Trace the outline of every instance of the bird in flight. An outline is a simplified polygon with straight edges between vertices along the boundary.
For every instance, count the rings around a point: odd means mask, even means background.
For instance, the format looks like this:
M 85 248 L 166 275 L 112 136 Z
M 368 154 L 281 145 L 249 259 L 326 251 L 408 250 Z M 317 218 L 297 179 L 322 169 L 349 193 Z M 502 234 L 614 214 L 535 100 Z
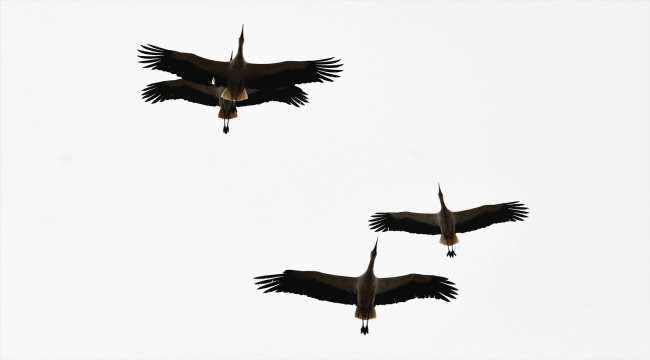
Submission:
M 369 333 L 368 324 L 369 320 L 376 318 L 375 306 L 399 303 L 418 298 L 431 298 L 440 299 L 448 302 L 457 295 L 457 289 L 453 287 L 454 283 L 443 277 L 430 275 L 411 274 L 397 277 L 381 278 L 376 277 L 373 271 L 377 250 L 378 238 L 370 256 L 370 260 L 366 272 L 357 277 L 351 277 L 332 275 L 315 271 L 306 271 L 286 270 L 281 274 L 254 277 L 259 280 L 255 285 L 260 285 L 258 289 L 266 292 L 280 292 L 298 294 L 324 301 L 356 306 L 355 317 L 362 320 L 361 333 L 365 335 Z
M 246 100 L 248 96 L 248 89 L 255 89 L 264 90 L 276 88 L 283 88 L 298 84 L 327 81 L 331 82 L 335 78 L 340 76 L 336 73 L 341 72 L 339 60 L 334 58 L 306 61 L 286 61 L 277 63 L 259 64 L 246 62 L 243 54 L 244 34 L 243 25 L 235 58 L 227 62 L 210 60 L 190 53 L 186 53 L 169 50 L 153 45 L 142 45 L 142 49 L 138 49 L 143 67 L 173 73 L 186 80 L 203 85 L 214 85 L 225 88 L 221 95 L 225 100 L 238 101 Z
M 221 95 L 226 88 L 213 85 L 203 85 L 182 79 L 164 81 L 150 84 L 142 90 L 142 99 L 153 104 L 167 100 L 180 99 L 199 104 L 216 107 L 220 107 L 218 117 L 224 120 L 223 131 L 226 135 L 229 131 L 229 123 L 230 119 L 237 118 L 237 107 L 261 104 L 267 102 L 274 101 L 284 103 L 298 107 L 308 102 L 307 94 L 301 89 L 294 85 L 282 88 L 273 88 L 264 90 L 252 89 L 247 89 L 248 95 L 247 99 L 236 103 L 232 101 L 224 99 Z
M 438 195 L 442 210 L 434 214 L 407 212 L 382 212 L 372 215 L 370 221 L 370 227 L 377 232 L 394 231 L 402 231 L 419 234 L 441 235 L 439 242 L 448 247 L 447 257 L 455 257 L 456 255 L 453 245 L 459 242 L 457 234 L 477 230 L 498 223 L 513 221 L 523 221 L 527 216 L 528 208 L 518 201 L 491 205 L 486 205 L 471 209 L 457 212 L 449 210 L 445 204 L 442 192 L 438 183 L 439 191 Z

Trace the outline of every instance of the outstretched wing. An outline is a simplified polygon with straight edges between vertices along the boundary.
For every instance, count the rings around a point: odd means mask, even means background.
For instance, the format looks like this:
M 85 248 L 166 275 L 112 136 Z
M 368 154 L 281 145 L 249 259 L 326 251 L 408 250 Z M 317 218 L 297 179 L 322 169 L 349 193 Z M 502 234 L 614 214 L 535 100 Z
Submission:
M 223 88 L 219 88 L 213 85 L 202 85 L 181 79 L 166 81 L 150 84 L 142 90 L 142 99 L 153 104 L 167 100 L 180 99 L 208 106 L 218 106 L 220 94 Z
M 141 53 L 138 57 L 144 59 L 138 62 L 146 64 L 144 67 L 169 72 L 175 74 L 184 79 L 203 85 L 209 85 L 213 83 L 218 86 L 226 86 L 229 69 L 229 63 L 206 59 L 190 53 L 185 53 L 169 50 L 148 44 L 147 46 L 141 44 L 142 48 L 137 50 Z
M 528 211 L 524 204 L 517 202 L 510 202 L 493 205 L 487 205 L 468 210 L 458 212 L 454 212 L 455 225 L 455 229 L 457 233 L 467 232 L 483 228 L 493 224 L 511 221 L 522 221 L 527 217 Z
M 247 88 L 248 100 L 237 101 L 237 107 L 255 105 L 271 101 L 281 102 L 298 107 L 308 102 L 307 94 L 303 90 L 296 86 L 288 86 L 290 87 L 265 89 L 261 90 Z
M 403 231 L 413 233 L 434 235 L 441 234 L 441 230 L 437 220 L 437 214 L 430 214 L 407 212 L 398 212 L 394 213 L 377 213 L 371 216 L 370 223 L 370 227 L 377 232 L 394 231 Z
M 378 283 L 377 292 L 375 298 L 375 305 L 381 305 L 392 304 L 406 301 L 417 298 L 431 298 L 440 299 L 448 302 L 450 298 L 454 300 L 457 293 L 457 289 L 453 287 L 454 283 L 443 277 L 430 275 L 410 274 L 405 276 L 386 278 L 379 278 Z
M 256 285 L 261 285 L 257 290 L 262 290 L 267 289 L 263 292 L 282 292 L 303 295 L 320 300 L 343 304 L 356 305 L 356 297 L 355 292 L 356 278 L 332 275 L 313 271 L 303 271 L 287 270 L 282 274 L 254 277 L 260 280 Z
M 335 78 L 340 77 L 336 73 L 343 71 L 337 68 L 343 65 L 338 63 L 339 59 L 328 58 L 314 61 L 287 61 L 278 63 L 258 64 L 248 63 L 246 70 L 246 87 L 258 89 L 281 88 L 296 84 L 328 81 L 331 82 Z

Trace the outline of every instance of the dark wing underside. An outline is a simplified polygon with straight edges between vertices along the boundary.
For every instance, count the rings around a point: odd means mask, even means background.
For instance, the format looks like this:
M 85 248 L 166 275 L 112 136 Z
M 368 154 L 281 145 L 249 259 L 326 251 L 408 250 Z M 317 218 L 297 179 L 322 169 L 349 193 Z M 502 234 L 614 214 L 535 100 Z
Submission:
M 457 293 L 457 289 L 453 287 L 454 283 L 447 280 L 447 278 L 429 275 L 410 274 L 401 277 L 385 278 L 378 279 L 378 286 L 377 293 L 375 297 L 375 305 L 381 305 L 392 304 L 406 301 L 417 298 L 431 298 L 440 299 L 448 302 L 450 298 L 454 300 Z
M 330 82 L 335 78 L 340 77 L 336 73 L 341 72 L 341 69 L 335 69 L 343 65 L 338 63 L 340 60 L 332 60 L 332 58 L 313 61 L 287 61 L 278 63 L 260 64 L 247 63 L 246 87 L 258 89 L 281 88 L 296 84 L 319 82 L 327 81 Z
M 238 107 L 254 105 L 272 101 L 281 102 L 298 107 L 307 103 L 308 103 L 307 94 L 303 90 L 296 86 L 289 86 L 289 87 L 260 90 L 252 89 L 248 90 L 248 99 L 236 103 Z
M 256 285 L 261 285 L 257 290 L 262 290 L 267 289 L 263 292 L 282 292 L 303 295 L 320 300 L 343 304 L 356 305 L 356 296 L 353 289 L 356 282 L 356 278 L 331 275 L 313 271 L 303 271 L 287 270 L 282 274 L 255 277 L 255 279 L 263 280 L 256 283 Z
M 190 53 L 178 52 L 147 44 L 147 46 L 141 45 L 143 49 L 137 49 L 141 54 L 137 56 L 144 59 L 138 62 L 145 64 L 144 68 L 150 68 L 156 70 L 161 70 L 175 74 L 184 79 L 203 85 L 210 85 L 213 83 L 218 86 L 226 86 L 229 69 L 229 63 L 209 60 Z
M 167 100 L 180 99 L 208 106 L 213 106 L 215 107 L 219 105 L 219 95 L 218 88 L 213 85 L 200 85 L 181 79 L 176 80 L 159 82 L 150 84 L 142 90 L 142 99 L 153 104 Z
M 513 221 L 522 221 L 527 217 L 528 211 L 524 204 L 517 202 L 511 202 L 493 205 L 487 205 L 468 210 L 458 212 L 454 212 L 454 218 L 456 223 L 455 228 L 457 233 L 467 232 L 479 229 L 498 223 Z
M 437 223 L 437 214 L 430 214 L 406 212 L 399 212 L 395 213 L 377 213 L 371 216 L 370 223 L 370 227 L 377 232 L 394 231 L 403 231 L 411 233 L 435 235 L 442 233 L 440 227 Z

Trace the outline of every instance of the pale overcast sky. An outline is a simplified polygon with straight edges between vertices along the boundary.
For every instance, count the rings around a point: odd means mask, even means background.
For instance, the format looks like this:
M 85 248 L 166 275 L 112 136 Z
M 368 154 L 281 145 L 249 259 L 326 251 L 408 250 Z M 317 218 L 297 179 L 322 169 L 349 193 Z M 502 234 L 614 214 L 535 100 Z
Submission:
M 406 2 L 1 2 L 0 355 L 7 359 L 435 358 L 484 359 L 648 358 L 650 354 L 650 128 L 650 14 L 648 1 Z M 138 45 L 146 43 L 224 61 L 236 50 L 242 23 L 245 27 L 245 58 L 255 63 L 342 58 L 344 73 L 332 83 L 300 85 L 310 98 L 302 109 L 277 103 L 242 108 L 225 136 L 216 109 L 178 100 L 152 105 L 141 100 L 141 90 L 150 83 L 177 78 L 173 74 L 141 68 L 137 56 Z M 379 241 L 375 274 L 381 277 L 418 273 L 444 276 L 456 283 L 460 295 L 449 303 L 425 298 L 379 308 L 366 337 L 352 307 L 290 294 L 265 294 L 255 289 L 253 277 L 295 268 L 356 277 L 365 271 L 377 234 Z M 382 211 L 438 212 L 437 183 L 452 211 L 489 204 L 520 200 L 531 209 L 525 222 L 499 224 L 459 236 L 456 258 L 448 258 L 437 237 L 404 233 L 373 233 L 367 225 L 371 214 Z

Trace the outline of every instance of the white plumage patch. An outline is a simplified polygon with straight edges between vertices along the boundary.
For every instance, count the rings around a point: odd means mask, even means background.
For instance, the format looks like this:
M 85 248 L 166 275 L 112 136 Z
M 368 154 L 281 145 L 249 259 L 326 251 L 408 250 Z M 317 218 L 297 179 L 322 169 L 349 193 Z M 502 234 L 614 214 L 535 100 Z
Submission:
M 227 100 L 234 101 L 242 101 L 248 99 L 248 95 L 246 90 L 245 88 L 237 95 L 237 99 L 233 99 L 233 97 L 229 89 L 225 88 L 221 95 L 221 97 Z

